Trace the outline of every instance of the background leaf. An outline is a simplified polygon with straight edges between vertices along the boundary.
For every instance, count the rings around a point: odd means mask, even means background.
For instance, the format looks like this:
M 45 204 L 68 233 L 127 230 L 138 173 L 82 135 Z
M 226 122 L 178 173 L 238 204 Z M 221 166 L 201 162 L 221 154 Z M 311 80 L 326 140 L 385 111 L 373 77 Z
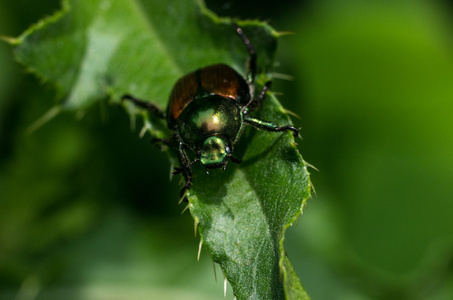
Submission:
M 143 99 L 150 99 L 159 106 L 165 107 L 165 100 L 175 80 L 185 74 L 199 67 L 221 62 L 226 63 L 243 72 L 247 55 L 244 46 L 228 20 L 218 18 L 194 2 L 182 1 L 174 5 L 149 1 L 118 2 L 110 1 L 93 1 L 87 2 L 66 1 L 63 11 L 34 26 L 18 39 L 15 51 L 17 58 L 32 71 L 47 81 L 56 83 L 60 96 L 65 97 L 60 109 L 82 111 L 102 98 L 111 98 L 115 103 L 126 92 Z M 296 219 L 309 195 L 310 188 L 308 174 L 305 164 L 297 150 L 290 134 L 255 133 L 247 129 L 236 152 L 243 163 L 238 167 L 230 166 L 225 174 L 213 174 L 207 177 L 200 168 L 195 169 L 194 184 L 189 194 L 191 212 L 199 225 L 203 242 L 230 282 L 236 295 L 240 298 L 278 299 L 284 297 L 283 283 L 280 278 L 286 263 L 279 268 L 279 261 L 285 259 L 282 243 L 285 229 Z M 264 76 L 272 69 L 272 60 L 276 46 L 276 35 L 271 28 L 259 22 L 240 23 L 258 51 L 258 64 Z M 260 113 L 262 118 L 284 125 L 290 123 L 275 98 L 269 97 Z M 161 122 L 145 115 L 145 127 L 154 135 L 163 135 Z

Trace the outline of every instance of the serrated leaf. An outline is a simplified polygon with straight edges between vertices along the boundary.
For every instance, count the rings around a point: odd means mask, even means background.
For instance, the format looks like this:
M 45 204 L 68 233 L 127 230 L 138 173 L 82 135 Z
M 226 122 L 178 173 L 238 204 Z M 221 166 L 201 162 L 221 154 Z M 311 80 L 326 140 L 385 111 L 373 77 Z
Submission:
M 224 62 L 244 74 L 247 51 L 235 32 L 229 19 L 220 19 L 205 8 L 203 4 L 195 1 L 147 1 L 101 0 L 83 1 L 64 1 L 62 11 L 32 27 L 19 38 L 15 50 L 17 59 L 44 80 L 55 84 L 62 99 L 61 109 L 78 111 L 86 108 L 103 98 L 109 98 L 118 103 L 121 96 L 127 93 L 143 99 L 147 99 L 164 109 L 173 85 L 181 76 L 198 68 Z M 283 247 L 284 232 L 299 215 L 310 193 L 309 176 L 304 162 L 290 133 L 257 132 L 254 128 L 247 128 L 235 148 L 234 156 L 242 160 L 240 165 L 229 164 L 225 172 L 214 170 L 208 175 L 200 165 L 194 166 L 194 184 L 188 195 L 191 214 L 198 223 L 203 243 L 230 283 L 238 299 L 298 299 L 305 295 L 299 280 L 286 257 Z M 260 83 L 264 82 L 271 70 L 278 36 L 267 24 L 255 21 L 238 22 L 257 49 Z M 290 120 L 274 97 L 269 95 L 257 115 L 262 118 L 282 125 L 289 124 Z M 144 117 L 146 127 L 152 135 L 163 136 L 168 134 L 161 121 L 143 111 L 132 109 Z
M 284 279 L 284 283 L 285 299 L 289 299 L 310 300 L 310 298 L 304 289 L 298 277 L 289 260 L 287 256 L 284 256 L 280 263 L 284 264 L 280 266 L 283 272 Z
M 199 224 L 204 243 L 216 262 L 220 263 L 224 272 L 240 299 L 283 299 L 283 283 L 279 260 L 285 256 L 281 242 L 286 228 L 295 220 L 302 208 L 303 199 L 308 198 L 310 189 L 308 175 L 303 161 L 295 145 L 291 134 L 278 134 L 266 132 L 257 132 L 251 128 L 243 136 L 236 153 L 243 162 L 238 166 L 229 165 L 225 172 L 213 172 L 207 177 L 200 168 L 196 169 L 195 183 L 191 192 L 190 203 L 191 213 Z M 261 118 L 275 120 L 283 124 L 288 122 L 287 116 L 282 113 L 280 106 L 274 97 L 269 97 L 261 112 Z

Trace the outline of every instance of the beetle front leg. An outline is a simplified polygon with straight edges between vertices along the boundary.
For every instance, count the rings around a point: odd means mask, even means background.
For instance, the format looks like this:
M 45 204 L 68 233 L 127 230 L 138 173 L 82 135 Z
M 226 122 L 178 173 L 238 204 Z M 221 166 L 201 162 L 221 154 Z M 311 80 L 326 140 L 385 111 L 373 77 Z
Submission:
M 292 131 L 294 137 L 296 138 L 299 134 L 299 129 L 289 125 L 280 127 L 278 124 L 272 122 L 259 119 L 247 116 L 244 117 L 244 122 L 245 122 L 255 127 L 255 128 L 264 130 L 272 132 L 280 132 L 289 130 Z
M 192 162 L 190 162 L 188 157 L 184 149 L 184 146 L 182 142 L 179 142 L 178 152 L 179 156 L 180 163 L 180 167 L 176 167 L 174 172 L 171 174 L 175 175 L 179 174 L 183 174 L 184 177 L 186 181 L 185 185 L 183 187 L 180 192 L 180 198 L 184 197 L 184 201 L 188 202 L 187 201 L 187 199 L 184 195 L 186 191 L 190 189 L 192 181 L 192 171 L 191 166 L 196 160 Z
M 123 95 L 121 99 L 122 101 L 126 100 L 130 101 L 140 108 L 146 109 L 152 113 L 160 118 L 165 119 L 166 117 L 164 112 L 160 108 L 153 104 L 149 102 L 144 101 L 134 97 L 128 94 L 124 95 Z

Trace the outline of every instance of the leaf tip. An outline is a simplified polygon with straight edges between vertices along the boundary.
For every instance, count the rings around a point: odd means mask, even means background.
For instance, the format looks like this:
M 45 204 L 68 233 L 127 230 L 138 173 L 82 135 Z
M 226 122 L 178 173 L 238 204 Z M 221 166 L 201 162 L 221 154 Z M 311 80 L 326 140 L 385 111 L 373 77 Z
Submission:
M 294 112 L 290 110 L 283 108 L 282 107 L 283 112 L 299 119 L 301 119 L 301 117 Z
M 199 261 L 201 253 L 202 245 L 203 245 L 203 241 L 204 240 L 200 239 L 199 247 L 197 257 L 197 261 Z
M 51 120 L 55 117 L 62 111 L 62 107 L 58 105 L 57 105 L 53 107 L 41 117 L 29 126 L 26 130 L 26 134 L 31 134 L 40 128 Z
M 198 217 L 197 219 L 196 217 L 194 220 L 194 237 L 198 236 L 197 235 L 197 232 L 199 221 Z
M 19 44 L 20 43 L 20 39 L 18 38 L 12 37 L 1 35 L 0 36 L 0 40 L 1 40 L 9 44 L 14 46 Z
M 311 164 L 304 160 L 304 164 L 308 167 L 309 167 L 319 172 L 320 172 L 320 170 Z
M 280 37 L 288 35 L 292 35 L 297 33 L 290 31 L 279 31 L 275 33 L 278 35 L 276 36 Z
M 184 212 L 188 209 L 189 209 L 189 204 L 187 205 L 186 206 L 181 213 L 181 215 L 185 213 Z
M 294 76 L 287 74 L 280 73 L 276 72 L 272 72 L 272 78 L 279 79 L 283 80 L 292 81 L 294 80 Z
M 226 299 L 227 288 L 227 284 L 228 282 L 226 276 L 224 279 L 224 299 Z
M 316 190 L 312 182 L 310 180 L 310 187 L 312 192 L 313 190 L 313 193 L 315 196 L 316 198 L 317 196 Z M 312 194 L 312 193 L 310 193 L 310 198 Z

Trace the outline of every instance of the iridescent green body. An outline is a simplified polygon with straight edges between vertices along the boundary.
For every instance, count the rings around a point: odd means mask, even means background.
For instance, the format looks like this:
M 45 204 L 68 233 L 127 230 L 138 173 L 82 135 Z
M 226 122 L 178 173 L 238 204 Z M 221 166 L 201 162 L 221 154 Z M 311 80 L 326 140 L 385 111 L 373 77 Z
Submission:
M 188 148 L 198 154 L 201 163 L 208 168 L 217 168 L 225 165 L 225 161 L 231 153 L 234 145 L 240 134 L 244 120 L 240 101 L 249 101 L 248 87 L 245 81 L 238 73 L 228 66 L 220 64 L 198 70 L 185 76 L 176 83 L 171 94 L 167 111 L 167 123 L 169 127 L 175 130 L 181 142 Z M 245 86 L 247 93 L 243 90 Z
M 240 106 L 233 100 L 217 95 L 204 95 L 195 99 L 188 104 L 178 118 L 176 129 L 181 141 L 196 153 L 200 151 L 200 159 L 202 164 L 209 168 L 215 168 L 223 165 L 223 162 L 232 151 L 234 144 L 238 138 L 243 125 L 243 115 Z
M 250 100 L 250 96 L 249 87 L 247 83 L 240 74 L 230 67 L 224 64 L 218 64 L 199 69 L 186 75 L 177 81 L 171 92 L 167 108 L 167 121 L 169 128 L 173 128 L 176 124 L 176 120 L 178 120 L 180 115 L 188 104 L 197 99 L 211 95 L 217 95 L 237 102 L 241 105 L 246 105 Z
M 281 127 L 273 122 L 262 120 L 248 115 L 249 111 L 259 107 L 271 85 L 269 80 L 256 98 L 251 93 L 254 89 L 254 80 L 256 72 L 256 52 L 252 45 L 241 29 L 233 23 L 237 33 L 244 43 L 250 55 L 247 68 L 248 72 L 246 79 L 230 67 L 224 64 L 218 64 L 202 68 L 186 75 L 176 82 L 170 95 L 166 113 L 151 103 L 137 99 L 129 95 L 124 95 L 123 99 L 129 100 L 158 116 L 166 119 L 168 128 L 174 131 L 174 135 L 169 139 L 156 139 L 157 141 L 177 148 L 181 165 L 176 170 L 173 174 L 183 174 L 187 182 L 181 190 L 181 197 L 190 188 L 192 180 L 192 164 L 199 161 L 206 169 L 219 168 L 225 168 L 229 160 L 239 164 L 241 162 L 232 156 L 233 148 L 241 133 L 245 122 L 259 129 L 273 132 L 292 131 L 294 136 L 298 135 L 298 129 L 289 125 Z M 196 159 L 190 159 L 185 150 L 191 150 L 196 155 Z

